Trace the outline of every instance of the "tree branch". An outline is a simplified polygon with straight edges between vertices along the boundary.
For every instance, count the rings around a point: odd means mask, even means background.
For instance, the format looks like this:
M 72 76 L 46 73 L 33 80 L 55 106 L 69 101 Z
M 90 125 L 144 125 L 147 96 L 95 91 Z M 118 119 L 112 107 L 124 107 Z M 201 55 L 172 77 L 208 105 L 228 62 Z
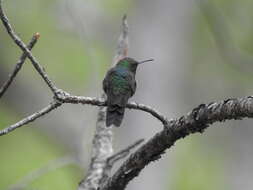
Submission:
M 29 123 L 46 114 L 50 112 L 58 107 L 62 105 L 62 103 L 58 102 L 53 102 L 51 103 L 46 107 L 37 112 L 36 112 L 29 116 L 10 126 L 2 130 L 0 130 L 0 136 L 7 134 L 16 129 Z
M 97 98 L 78 96 L 70 95 L 69 93 L 62 91 L 59 90 L 57 99 L 58 101 L 63 103 L 82 104 L 86 104 L 98 106 L 107 106 L 107 102 L 101 98 Z M 155 109 L 151 107 L 146 105 L 133 102 L 131 102 L 126 105 L 126 108 L 131 109 L 140 110 L 146 112 L 150 114 L 156 118 L 160 121 L 161 121 L 163 125 L 166 125 L 168 122 L 167 118 L 160 113 Z
M 239 120 L 243 118 L 253 118 L 253 96 L 242 98 L 229 99 L 219 102 L 215 102 L 208 104 L 202 104 L 195 108 L 190 112 L 184 116 L 177 119 L 171 120 L 165 128 L 165 129 L 158 133 L 128 158 L 116 172 L 103 189 L 104 190 L 123 190 L 132 179 L 137 176 L 143 168 L 151 162 L 160 159 L 162 154 L 173 145 L 176 141 L 189 135 L 197 132 L 202 133 L 208 127 L 215 122 L 222 122 L 226 120 L 233 120 L 231 119 Z
M 14 79 L 22 67 L 22 66 L 24 63 L 27 57 L 26 53 L 23 53 L 19 59 L 11 74 L 10 74 L 8 79 L 3 85 L 0 89 L 0 98 L 2 97 L 8 88 L 11 84 Z M 31 40 L 27 46 L 27 47 L 30 51 L 36 43 L 40 36 L 39 33 L 35 33 L 37 34 L 34 34 Z

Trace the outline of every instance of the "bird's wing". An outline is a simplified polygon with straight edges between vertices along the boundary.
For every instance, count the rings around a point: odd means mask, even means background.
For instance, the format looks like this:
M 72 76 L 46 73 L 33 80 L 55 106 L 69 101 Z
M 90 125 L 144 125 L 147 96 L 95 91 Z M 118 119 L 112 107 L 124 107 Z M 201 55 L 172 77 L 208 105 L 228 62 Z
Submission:
M 133 96 L 136 90 L 137 85 L 136 82 L 135 77 L 132 75 L 130 78 L 131 82 L 130 83 L 131 87 L 130 85 L 131 89 L 131 96 Z
M 117 72 L 113 67 L 112 69 L 108 71 L 106 76 L 103 82 L 103 87 L 108 99 L 108 103 L 112 105 L 116 105 L 124 107 L 126 104 L 128 100 L 133 94 L 135 91 L 136 85 L 132 74 L 128 73 L 123 73 Z
M 110 80 L 111 82 L 112 77 L 115 72 L 114 68 L 111 68 L 107 73 L 103 81 L 103 89 L 106 94 L 108 90 L 110 85 Z

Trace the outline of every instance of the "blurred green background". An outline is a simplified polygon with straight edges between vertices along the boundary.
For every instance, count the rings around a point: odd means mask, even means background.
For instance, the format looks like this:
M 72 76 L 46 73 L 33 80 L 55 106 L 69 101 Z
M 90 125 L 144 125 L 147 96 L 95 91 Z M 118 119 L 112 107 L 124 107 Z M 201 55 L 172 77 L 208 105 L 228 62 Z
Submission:
M 238 1 L 234 0 L 197 1 L 189 0 L 168 1 L 160 0 L 154 2 L 150 0 L 127 1 L 119 0 L 100 1 L 96 0 L 10 0 L 2 2 L 7 14 L 18 35 L 27 43 L 35 32 L 39 32 L 41 37 L 32 52 L 58 87 L 76 95 L 99 96 L 101 89 L 101 82 L 107 69 L 110 67 L 120 30 L 121 17 L 125 13 L 129 15 L 130 37 L 130 56 L 140 59 L 153 57 L 157 64 L 142 69 L 139 75 L 138 91 L 134 100 L 155 106 L 170 118 L 180 116 L 199 104 L 219 100 L 230 97 L 237 97 L 251 95 L 253 39 L 253 14 L 251 10 L 253 5 L 251 0 Z M 85 174 L 90 156 L 91 141 L 96 119 L 96 108 L 77 105 L 66 105 L 39 120 L 0 138 L 0 189 L 24 189 L 28 190 L 75 189 Z M 139 179 L 132 182 L 127 189 L 162 189 L 185 190 L 237 189 L 243 185 L 243 189 L 252 189 L 252 167 L 250 163 L 253 154 L 251 147 L 252 121 L 222 123 L 222 128 L 212 127 L 203 135 L 193 135 L 179 142 L 166 154 L 162 160 L 144 169 Z M 50 103 L 52 95 L 28 60 L 21 71 L 8 91 L 0 101 L 0 128 L 2 129 Z M 143 113 L 127 112 L 123 127 L 115 131 L 115 150 L 130 145 L 129 135 L 134 139 L 145 137 L 147 139 L 159 130 L 158 123 Z M 0 85 L 4 82 L 22 53 L 11 40 L 1 24 L 0 29 Z

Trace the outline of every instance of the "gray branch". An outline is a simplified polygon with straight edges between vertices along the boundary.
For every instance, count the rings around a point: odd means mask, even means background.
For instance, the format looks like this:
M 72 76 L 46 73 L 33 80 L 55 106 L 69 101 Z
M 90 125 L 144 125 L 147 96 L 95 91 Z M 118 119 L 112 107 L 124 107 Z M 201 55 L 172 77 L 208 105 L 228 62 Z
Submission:
M 79 96 L 74 96 L 69 94 L 69 93 L 59 90 L 58 91 L 57 101 L 64 103 L 81 104 L 86 104 L 98 106 L 107 106 L 107 102 L 102 98 L 95 98 Z M 161 121 L 163 125 L 166 125 L 168 122 L 167 118 L 160 113 L 160 112 L 155 109 L 151 107 L 146 105 L 133 102 L 131 102 L 126 105 L 126 108 L 131 109 L 140 110 L 146 112 L 150 114 L 156 118 L 160 121 Z
M 51 103 L 46 107 L 37 112 L 36 112 L 29 116 L 10 126 L 5 128 L 6 129 L 0 130 L 0 136 L 7 134 L 16 129 L 27 124 L 48 113 L 60 106 L 63 105 L 59 102 L 53 102 Z
M 0 98 L 2 97 L 11 84 L 14 79 L 17 75 L 25 61 L 27 57 L 26 53 L 23 53 L 16 64 L 11 74 L 10 74 L 8 79 L 3 85 L 0 89 Z M 30 51 L 36 43 L 40 36 L 39 33 L 35 33 L 37 34 L 34 34 L 31 40 L 27 46 L 27 47 Z
M 57 92 L 57 97 L 55 97 L 56 100 L 48 106 L 40 111 L 35 113 L 8 127 L 7 127 L 1 131 L 0 132 L 0 136 L 3 135 L 7 134 L 18 128 L 31 122 L 45 114 L 60 106 L 65 103 L 90 105 L 103 107 L 107 106 L 107 102 L 102 98 L 95 98 L 79 96 L 74 96 L 64 91 L 58 89 Z M 129 109 L 131 109 L 140 110 L 146 112 L 152 115 L 156 118 L 161 121 L 163 125 L 167 125 L 168 121 L 166 117 L 153 108 L 143 104 L 139 104 L 134 102 L 130 102 L 125 106 Z M 99 111 L 98 118 L 103 118 L 102 117 L 105 113 L 101 114 Z M 101 122 L 97 122 L 97 126 L 104 122 L 105 121 L 101 119 Z M 42 112 L 44 113 L 42 114 L 38 114 Z M 102 108 L 100 109 L 104 109 L 106 108 Z

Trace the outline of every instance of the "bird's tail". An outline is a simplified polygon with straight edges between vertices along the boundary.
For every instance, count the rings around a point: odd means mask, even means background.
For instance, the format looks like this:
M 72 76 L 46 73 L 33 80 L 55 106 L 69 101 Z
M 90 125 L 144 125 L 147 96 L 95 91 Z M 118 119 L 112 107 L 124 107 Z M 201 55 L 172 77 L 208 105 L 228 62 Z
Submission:
M 110 105 L 112 106 L 108 106 L 106 116 L 106 126 L 108 127 L 112 125 L 114 125 L 118 127 L 119 127 L 122 121 L 124 115 L 125 107 L 121 107 L 117 105 Z

